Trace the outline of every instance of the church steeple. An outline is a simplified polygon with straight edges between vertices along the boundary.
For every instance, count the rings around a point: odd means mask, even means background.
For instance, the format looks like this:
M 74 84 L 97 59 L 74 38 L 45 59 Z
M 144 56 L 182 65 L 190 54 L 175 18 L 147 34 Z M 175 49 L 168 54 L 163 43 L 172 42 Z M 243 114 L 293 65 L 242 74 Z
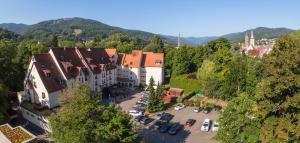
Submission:
M 249 45 L 249 39 L 247 31 L 245 34 L 244 44 L 246 44 L 243 46 L 248 47 Z
M 253 49 L 255 46 L 255 41 L 253 33 L 253 29 L 251 32 L 250 45 Z

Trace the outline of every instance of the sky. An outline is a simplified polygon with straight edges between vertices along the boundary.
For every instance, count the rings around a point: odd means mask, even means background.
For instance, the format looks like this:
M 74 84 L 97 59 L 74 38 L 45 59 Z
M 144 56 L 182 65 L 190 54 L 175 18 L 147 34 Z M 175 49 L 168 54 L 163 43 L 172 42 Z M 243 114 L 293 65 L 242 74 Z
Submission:
M 44 20 L 63 18 L 79 17 L 97 20 L 106 24 L 123 28 L 141 30 L 159 34 L 170 35 L 176 36 L 179 32 L 184 37 L 192 36 L 196 37 L 205 36 L 218 36 L 235 32 L 239 32 L 258 27 L 285 27 L 295 29 L 300 29 L 300 0 L 0 0 L 0 23 L 15 23 L 34 24 Z

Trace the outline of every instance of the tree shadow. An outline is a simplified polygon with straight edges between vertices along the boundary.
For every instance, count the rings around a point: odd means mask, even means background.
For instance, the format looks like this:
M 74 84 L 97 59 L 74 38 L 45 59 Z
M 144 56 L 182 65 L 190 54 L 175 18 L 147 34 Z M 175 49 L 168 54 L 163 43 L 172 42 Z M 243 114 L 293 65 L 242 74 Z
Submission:
M 190 131 L 185 129 L 183 125 L 182 124 L 182 128 L 174 135 L 170 135 L 167 133 L 163 133 L 159 132 L 159 130 L 155 128 L 153 124 L 152 124 L 148 126 L 140 126 L 137 130 L 137 131 L 142 139 L 144 143 L 185 143 L 187 138 L 190 134 Z M 174 124 L 173 122 L 172 124 Z

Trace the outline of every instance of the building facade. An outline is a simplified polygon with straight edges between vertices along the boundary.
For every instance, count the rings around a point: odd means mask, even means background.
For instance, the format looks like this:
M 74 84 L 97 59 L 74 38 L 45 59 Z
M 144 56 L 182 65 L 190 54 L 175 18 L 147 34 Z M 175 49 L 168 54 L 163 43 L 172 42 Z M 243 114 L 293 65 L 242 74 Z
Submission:
M 22 98 L 22 102 L 28 102 L 35 105 L 35 108 L 45 109 L 53 109 L 59 106 L 59 102 L 58 100 L 62 92 L 66 89 L 73 88 L 76 82 L 82 83 L 86 83 L 90 86 L 91 90 L 101 93 L 103 89 L 115 85 L 130 87 L 137 86 L 141 84 L 147 84 L 152 76 L 156 82 L 162 83 L 164 74 L 164 54 L 162 53 L 143 52 L 140 50 L 135 50 L 130 54 L 117 53 L 116 49 L 110 48 L 111 49 L 93 48 L 51 48 L 48 53 L 38 54 L 34 54 L 31 59 L 24 81 L 24 94 Z M 27 120 L 31 121 L 41 127 L 50 132 L 49 126 L 45 127 L 44 123 L 48 123 L 46 117 L 40 115 L 36 112 L 34 112 L 37 117 L 37 119 L 33 116 L 28 116 L 29 109 L 21 107 L 23 115 Z M 38 118 L 43 118 L 45 122 L 39 122 Z
M 240 52 L 243 53 L 244 53 L 249 56 L 256 57 L 261 57 L 268 54 L 272 51 L 275 41 L 274 39 L 270 40 L 273 42 L 259 42 L 260 44 L 261 45 L 257 45 L 254 37 L 253 31 L 251 31 L 251 35 L 249 39 L 248 34 L 246 31 L 244 43 L 241 45 Z M 259 41 L 267 41 L 265 40 L 267 39 L 263 39 Z

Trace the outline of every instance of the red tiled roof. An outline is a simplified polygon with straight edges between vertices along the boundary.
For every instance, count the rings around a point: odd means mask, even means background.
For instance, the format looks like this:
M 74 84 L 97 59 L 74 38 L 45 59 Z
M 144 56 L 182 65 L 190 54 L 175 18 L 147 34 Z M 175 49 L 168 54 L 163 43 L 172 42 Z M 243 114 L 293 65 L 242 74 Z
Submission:
M 164 59 L 164 54 L 162 53 L 145 52 L 144 52 L 143 55 L 142 67 L 163 67 Z
M 141 50 L 133 50 L 131 54 L 120 54 L 119 57 L 118 62 L 119 64 L 135 68 L 141 67 L 141 61 L 143 53 Z
M 110 57 L 112 57 L 116 51 L 116 49 L 112 49 L 94 48 L 87 49 L 83 48 L 80 48 L 78 49 L 83 57 L 83 58 L 88 65 L 90 69 L 91 69 L 93 73 L 99 73 L 106 69 L 110 69 L 115 68 L 115 66 L 110 59 Z
M 85 68 L 85 67 L 77 53 L 75 48 L 52 48 L 53 53 L 59 64 L 59 65 L 63 71 L 66 76 L 67 79 L 74 78 L 79 74 L 81 68 Z M 79 66 L 80 68 L 78 68 Z
M 118 58 L 118 62 L 116 62 L 120 65 L 123 65 L 133 67 L 135 68 L 140 67 L 163 67 L 164 54 L 162 53 L 144 52 L 143 52 L 140 50 L 133 50 L 131 54 L 119 54 Z
M 49 93 L 52 92 L 65 88 L 65 83 L 60 81 L 64 81 L 64 80 L 60 73 L 58 68 L 54 62 L 50 54 L 48 53 L 44 54 L 35 54 L 34 57 L 35 61 L 34 64 L 44 85 L 47 90 Z M 32 84 L 31 81 L 30 84 Z

